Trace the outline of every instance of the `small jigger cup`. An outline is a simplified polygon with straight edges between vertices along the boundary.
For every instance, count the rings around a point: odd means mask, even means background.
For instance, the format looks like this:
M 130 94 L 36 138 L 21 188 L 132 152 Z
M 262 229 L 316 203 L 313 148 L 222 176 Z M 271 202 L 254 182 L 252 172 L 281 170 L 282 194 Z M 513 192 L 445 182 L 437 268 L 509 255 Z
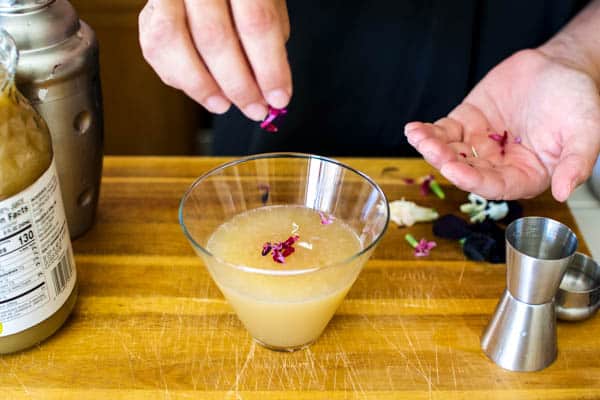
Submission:
M 499 302 L 491 320 L 483 334 L 481 345 L 486 355 L 502 368 L 514 371 L 534 371 L 543 369 L 555 360 L 557 352 L 555 303 L 554 298 L 566 269 L 576 251 L 578 244 L 576 236 L 566 225 L 550 219 L 541 217 L 525 217 L 515 221 L 508 226 L 506 232 L 507 272 L 507 288 Z

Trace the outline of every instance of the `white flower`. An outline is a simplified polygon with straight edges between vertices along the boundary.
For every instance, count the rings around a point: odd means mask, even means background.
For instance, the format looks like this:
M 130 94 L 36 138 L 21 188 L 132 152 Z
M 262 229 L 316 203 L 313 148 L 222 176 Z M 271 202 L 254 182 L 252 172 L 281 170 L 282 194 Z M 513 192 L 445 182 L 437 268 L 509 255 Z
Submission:
M 507 215 L 509 210 L 507 202 L 489 202 L 482 197 L 474 193 L 470 193 L 468 196 L 469 203 L 462 204 L 460 207 L 460 211 L 464 213 L 469 214 L 471 222 L 483 222 L 488 217 L 493 220 L 497 221 L 503 219 Z
M 390 210 L 390 219 L 400 226 L 411 226 L 418 222 L 423 222 L 432 221 L 438 218 L 439 214 L 433 209 L 420 206 L 415 203 L 401 199 L 402 200 L 393 201 L 389 204 Z

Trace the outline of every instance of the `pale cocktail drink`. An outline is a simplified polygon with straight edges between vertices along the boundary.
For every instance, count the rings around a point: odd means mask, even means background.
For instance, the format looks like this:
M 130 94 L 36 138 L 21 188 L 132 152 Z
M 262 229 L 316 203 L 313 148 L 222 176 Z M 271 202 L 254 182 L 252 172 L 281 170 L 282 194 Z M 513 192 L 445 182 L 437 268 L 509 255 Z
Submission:
M 249 332 L 256 340 L 270 348 L 282 350 L 293 350 L 311 343 L 321 334 L 355 280 L 365 260 L 357 255 L 363 248 L 356 232 L 342 221 L 302 206 L 268 206 L 240 213 L 218 227 L 208 240 L 206 248 L 214 257 L 204 259 L 217 284 Z M 277 251 L 277 246 L 287 240 L 291 245 L 286 247 Z

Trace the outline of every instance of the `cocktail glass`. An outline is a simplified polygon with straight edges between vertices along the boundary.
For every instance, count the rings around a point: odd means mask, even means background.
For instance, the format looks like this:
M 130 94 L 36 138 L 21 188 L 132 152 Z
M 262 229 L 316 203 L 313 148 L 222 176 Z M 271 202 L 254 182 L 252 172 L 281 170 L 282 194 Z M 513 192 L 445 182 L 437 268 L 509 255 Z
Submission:
M 383 192 L 374 181 L 362 173 L 335 160 L 313 155 L 290 153 L 272 153 L 252 156 L 227 163 L 212 170 L 199 177 L 183 196 L 179 211 L 180 224 L 187 238 L 204 263 L 211 276 L 250 334 L 258 343 L 270 349 L 281 351 L 295 351 L 311 344 L 320 336 L 354 282 L 387 228 L 389 217 L 388 202 Z M 361 244 L 360 250 L 352 254 L 341 254 L 332 262 L 301 269 L 286 269 L 285 264 L 276 269 L 264 269 L 251 265 L 233 264 L 212 254 L 207 248 L 207 242 L 218 227 L 236 215 L 257 208 L 277 205 L 303 206 L 340 219 L 353 230 Z

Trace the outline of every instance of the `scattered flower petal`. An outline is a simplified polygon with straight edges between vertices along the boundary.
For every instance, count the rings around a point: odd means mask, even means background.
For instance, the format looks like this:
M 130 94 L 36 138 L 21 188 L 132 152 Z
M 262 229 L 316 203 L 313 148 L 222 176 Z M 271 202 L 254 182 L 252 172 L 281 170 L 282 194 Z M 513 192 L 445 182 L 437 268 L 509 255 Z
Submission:
M 434 177 L 433 175 L 428 175 L 424 177 L 423 177 L 420 182 L 420 187 L 421 193 L 423 196 L 427 196 L 431 191 L 430 182 L 433 181 Z
M 285 258 L 281 252 L 279 251 L 273 251 L 273 260 L 278 263 L 284 264 L 285 262 Z
M 500 144 L 503 148 L 507 144 L 508 138 L 508 132 L 505 130 L 501 139 Z
M 273 132 L 273 133 L 278 131 L 278 128 L 275 122 L 279 122 L 282 117 L 287 114 L 287 109 L 277 109 L 270 106 L 269 105 L 267 117 L 261 122 L 260 127 L 265 130 L 269 132 Z
M 463 152 L 461 152 L 458 154 L 464 158 L 467 158 L 467 154 Z
M 508 132 L 505 130 L 502 135 L 495 133 L 489 134 L 488 137 L 498 143 L 501 149 L 501 154 L 504 155 L 505 153 L 505 149 L 508 139 Z
M 272 246 L 270 242 L 267 242 L 263 244 L 263 247 L 261 253 L 262 256 L 265 256 L 269 254 L 272 248 Z
M 438 218 L 439 214 L 433 209 L 420 206 L 415 203 L 401 199 L 389 203 L 390 211 L 390 219 L 400 226 L 411 226 L 418 222 L 425 222 L 432 221 Z
M 522 138 L 520 136 L 516 136 L 514 139 L 514 143 L 517 144 L 521 144 L 522 142 Z
M 332 223 L 335 219 L 336 218 L 331 215 L 328 215 L 322 212 L 319 212 L 319 214 L 322 226 L 323 225 L 328 225 Z
M 258 183 L 258 189 L 263 192 L 261 195 L 261 202 L 264 206 L 268 203 L 270 195 L 270 187 L 268 184 L 264 183 L 260 183 L 259 185 Z
M 415 184 L 415 179 L 411 178 L 402 178 L 402 180 L 404 183 L 408 185 Z
M 502 141 L 502 135 L 495 133 L 493 133 L 488 135 L 489 138 L 495 141 L 500 142 Z

